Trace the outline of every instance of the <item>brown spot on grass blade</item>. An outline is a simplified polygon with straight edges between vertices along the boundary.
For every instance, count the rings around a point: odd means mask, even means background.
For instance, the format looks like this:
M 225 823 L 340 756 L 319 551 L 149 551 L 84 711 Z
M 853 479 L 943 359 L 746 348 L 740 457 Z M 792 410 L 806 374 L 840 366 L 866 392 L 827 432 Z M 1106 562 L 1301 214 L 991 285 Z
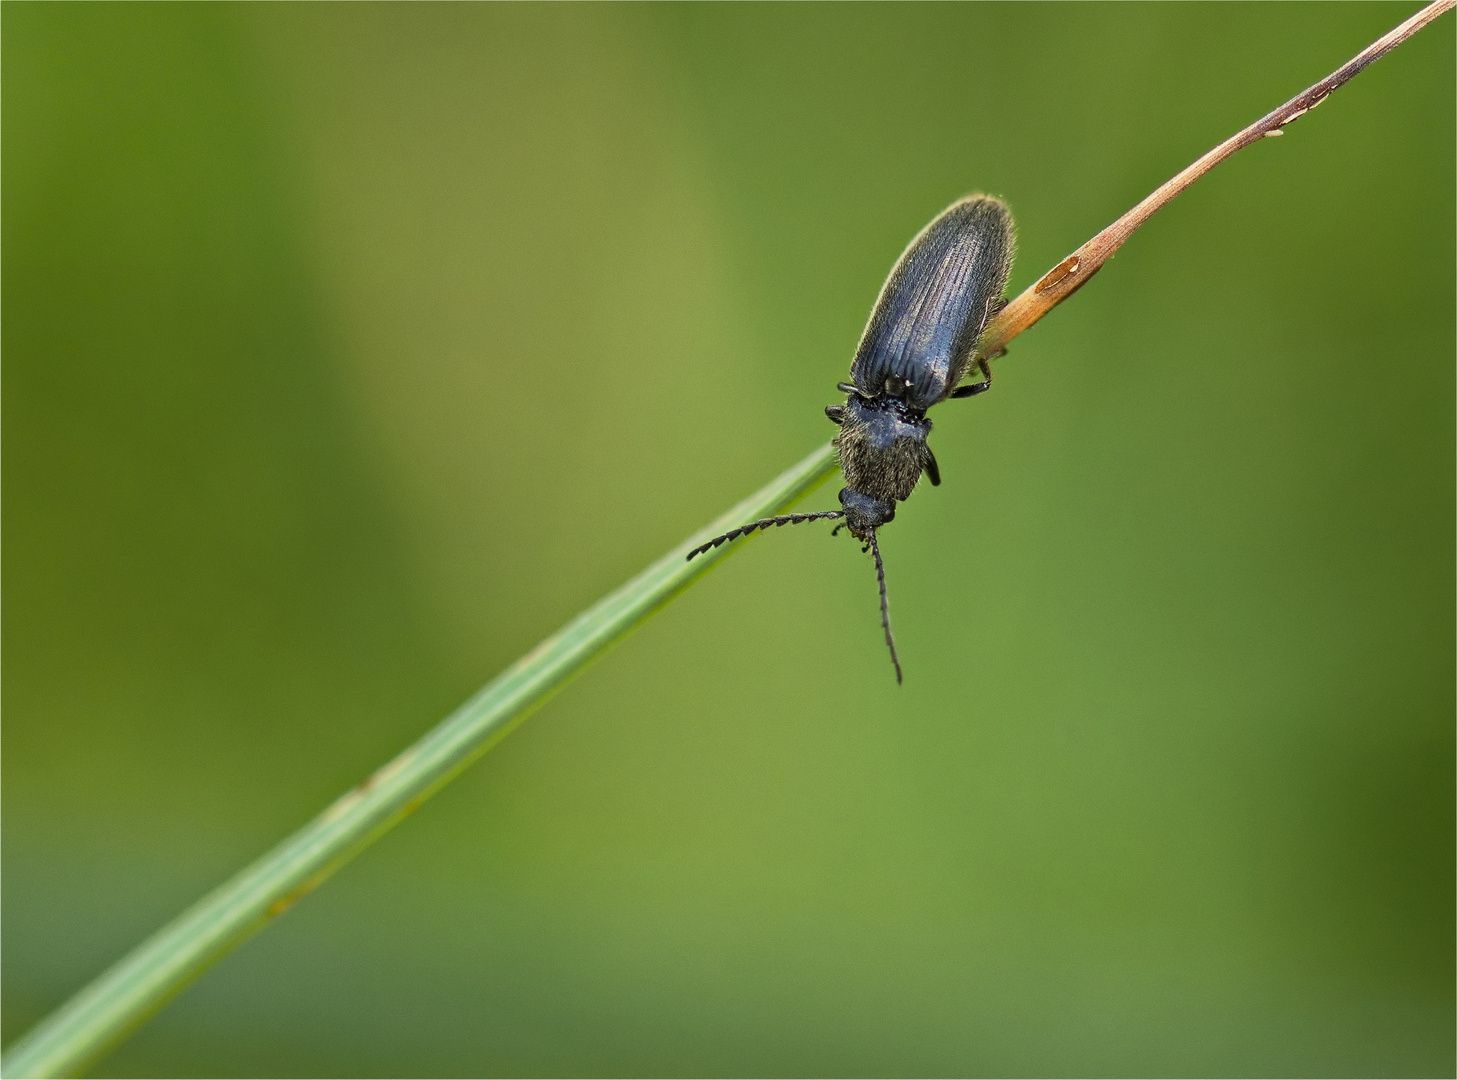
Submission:
M 1076 254 L 1064 260 L 1045 275 L 1034 287 L 1034 292 L 1041 294 L 1058 285 L 1068 277 L 1076 273 L 1081 265 L 1081 259 Z

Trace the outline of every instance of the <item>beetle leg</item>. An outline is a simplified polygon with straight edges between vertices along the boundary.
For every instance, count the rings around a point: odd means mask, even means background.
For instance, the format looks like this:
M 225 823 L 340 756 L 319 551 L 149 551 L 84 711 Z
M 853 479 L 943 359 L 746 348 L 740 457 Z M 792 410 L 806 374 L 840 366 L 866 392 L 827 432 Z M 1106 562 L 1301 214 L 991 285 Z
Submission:
M 939 486 L 941 479 L 938 464 L 933 453 L 928 446 L 926 449 L 926 460 L 924 465 L 924 469 L 928 478 L 933 486 Z
M 841 392 L 855 395 L 865 400 L 871 400 L 875 395 L 867 393 L 853 383 L 845 382 L 841 382 L 837 384 L 837 389 Z
M 845 408 L 843 405 L 830 405 L 825 407 L 825 414 L 835 424 L 842 424 Z
M 974 396 L 990 389 L 992 384 L 992 374 L 987 358 L 979 358 L 975 364 L 983 376 L 983 381 L 973 384 L 961 386 L 954 390 L 948 397 L 952 398 L 962 398 Z

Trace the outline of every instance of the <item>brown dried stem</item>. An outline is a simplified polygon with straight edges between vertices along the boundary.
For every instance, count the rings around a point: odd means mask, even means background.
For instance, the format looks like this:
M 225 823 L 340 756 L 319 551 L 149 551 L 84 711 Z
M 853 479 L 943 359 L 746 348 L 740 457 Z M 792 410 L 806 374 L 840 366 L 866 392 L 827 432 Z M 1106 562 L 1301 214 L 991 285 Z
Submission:
M 1283 128 L 1323 102 L 1333 91 L 1435 19 L 1457 6 L 1457 0 L 1435 0 L 1323 79 L 1197 159 L 1057 265 L 1003 309 L 986 330 L 979 344 L 978 355 L 989 357 L 999 354 L 1011 340 L 1083 286 L 1136 230 L 1156 212 L 1209 171 L 1236 152 L 1264 138 L 1283 134 Z

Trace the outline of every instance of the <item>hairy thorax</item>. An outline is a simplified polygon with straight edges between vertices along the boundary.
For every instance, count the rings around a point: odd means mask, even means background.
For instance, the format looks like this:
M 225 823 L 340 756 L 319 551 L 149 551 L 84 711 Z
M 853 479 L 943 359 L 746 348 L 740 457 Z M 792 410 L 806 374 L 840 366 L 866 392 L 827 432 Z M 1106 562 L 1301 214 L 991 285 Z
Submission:
M 909 497 L 926 465 L 928 453 L 926 440 L 932 425 L 922 412 L 909 408 L 903 400 L 883 394 L 868 401 L 852 394 L 845 408 L 837 445 L 841 464 L 848 486 L 855 491 L 882 501 L 903 501 Z

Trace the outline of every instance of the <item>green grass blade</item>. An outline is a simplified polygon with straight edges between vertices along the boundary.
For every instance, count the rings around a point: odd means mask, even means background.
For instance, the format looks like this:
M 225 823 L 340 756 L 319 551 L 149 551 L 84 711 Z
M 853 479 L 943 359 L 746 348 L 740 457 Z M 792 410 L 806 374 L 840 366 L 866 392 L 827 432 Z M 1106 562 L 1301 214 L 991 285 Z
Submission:
M 5 1077 L 54 1077 L 74 1074 L 120 1040 L 213 962 L 312 889 L 494 745 L 562 685 L 739 545 L 729 543 L 689 562 L 685 554 L 700 543 L 747 521 L 785 511 L 832 475 L 838 466 L 832 446 L 825 445 L 693 536 L 552 635 L 483 688 L 452 715 L 293 835 L 151 936 L 23 1037 L 3 1057 Z

